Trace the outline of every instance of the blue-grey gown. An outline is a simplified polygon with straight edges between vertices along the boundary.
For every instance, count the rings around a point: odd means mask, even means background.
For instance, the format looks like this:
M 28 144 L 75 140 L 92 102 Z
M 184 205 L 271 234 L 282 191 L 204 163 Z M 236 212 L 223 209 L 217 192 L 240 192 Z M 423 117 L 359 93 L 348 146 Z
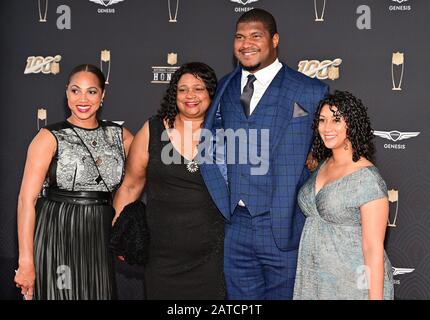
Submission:
M 360 206 L 373 200 L 379 199 L 387 196 L 387 187 L 375 166 L 365 167 L 330 183 L 326 185 L 315 195 L 315 182 L 320 166 L 303 186 L 299 192 L 298 198 L 299 204 L 306 217 L 306 221 L 301 238 L 294 293 L 294 299 L 337 299 L 341 300 L 352 299 L 368 299 L 368 292 L 366 278 L 364 274 L 364 259 L 362 249 L 362 231 L 360 219 Z M 394 299 L 392 269 L 390 262 L 384 251 L 384 299 Z

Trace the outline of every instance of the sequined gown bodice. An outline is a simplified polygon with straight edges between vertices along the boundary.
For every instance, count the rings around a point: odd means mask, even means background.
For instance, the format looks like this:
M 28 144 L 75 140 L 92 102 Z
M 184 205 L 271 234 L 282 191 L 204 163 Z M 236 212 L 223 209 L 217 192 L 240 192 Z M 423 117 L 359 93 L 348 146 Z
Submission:
M 70 191 L 114 191 L 119 186 L 124 174 L 124 167 L 125 159 L 122 141 L 122 128 L 114 123 L 105 121 L 100 121 L 100 125 L 94 129 L 86 129 L 75 126 L 66 121 L 50 126 L 50 130 L 54 135 L 57 141 L 57 151 L 51 163 L 46 184 L 46 186 L 57 188 Z

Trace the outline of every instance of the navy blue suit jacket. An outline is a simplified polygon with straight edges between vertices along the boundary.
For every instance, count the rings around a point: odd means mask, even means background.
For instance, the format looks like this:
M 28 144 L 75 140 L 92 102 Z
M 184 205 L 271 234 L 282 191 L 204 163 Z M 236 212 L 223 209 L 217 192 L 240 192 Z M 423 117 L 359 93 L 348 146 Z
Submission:
M 272 231 L 278 248 L 282 250 L 292 250 L 297 248 L 304 222 L 304 217 L 297 204 L 297 192 L 310 174 L 305 166 L 306 159 L 309 152 L 313 136 L 312 123 L 318 103 L 328 92 L 328 86 L 318 80 L 310 78 L 294 70 L 283 64 L 285 70 L 277 105 L 276 111 L 273 115 L 273 124 L 271 128 L 270 155 L 271 193 L 263 196 L 271 198 L 270 212 L 272 223 Z M 226 177 L 226 164 L 208 163 L 201 161 L 200 170 L 206 185 L 215 203 L 225 218 L 229 221 L 231 214 L 229 188 Z M 227 75 L 220 80 L 217 91 L 205 118 L 204 128 L 213 131 L 218 128 L 222 127 L 222 108 L 221 99 L 227 87 L 232 84 L 232 78 L 242 71 L 238 66 L 233 72 Z M 297 117 L 293 116 L 294 106 L 296 102 L 304 111 Z

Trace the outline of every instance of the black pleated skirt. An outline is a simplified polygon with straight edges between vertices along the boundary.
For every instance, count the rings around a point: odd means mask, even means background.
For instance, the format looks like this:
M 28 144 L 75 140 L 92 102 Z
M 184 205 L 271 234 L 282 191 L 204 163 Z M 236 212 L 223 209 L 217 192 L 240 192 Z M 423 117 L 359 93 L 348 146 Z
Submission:
M 40 198 L 36 207 L 36 224 L 34 240 L 34 255 L 36 274 L 34 298 L 38 300 L 102 300 L 115 299 L 116 293 L 115 278 L 113 264 L 113 257 L 109 249 L 109 239 L 114 210 L 110 204 L 105 201 L 91 200 L 67 196 Z M 104 194 L 98 191 L 93 194 Z

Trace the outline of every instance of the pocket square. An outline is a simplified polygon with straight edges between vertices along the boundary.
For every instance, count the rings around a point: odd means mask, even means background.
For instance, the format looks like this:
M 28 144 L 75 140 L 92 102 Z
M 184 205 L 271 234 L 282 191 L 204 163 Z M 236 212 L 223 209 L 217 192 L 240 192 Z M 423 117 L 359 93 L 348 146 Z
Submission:
M 293 118 L 301 117 L 309 115 L 308 114 L 308 112 L 304 110 L 304 108 L 300 106 L 296 101 L 294 104 L 293 114 Z

